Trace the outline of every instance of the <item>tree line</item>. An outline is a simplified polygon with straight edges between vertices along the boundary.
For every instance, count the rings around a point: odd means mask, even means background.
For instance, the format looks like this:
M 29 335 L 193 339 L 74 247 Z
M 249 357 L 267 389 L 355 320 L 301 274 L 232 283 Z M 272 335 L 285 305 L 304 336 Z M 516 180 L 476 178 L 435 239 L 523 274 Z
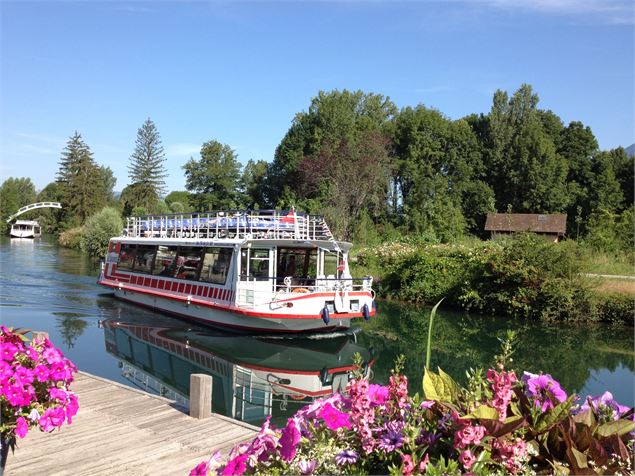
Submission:
M 117 200 L 113 194 L 115 180 L 110 168 L 98 165 L 78 132 L 70 138 L 62 154 L 57 178 L 37 195 L 30 179 L 7 179 L 0 189 L 0 208 L 3 219 L 22 205 L 37 200 L 55 200 L 63 202 L 62 212 L 50 211 L 49 231 L 58 231 L 83 224 L 89 216 L 107 205 L 117 207 L 124 216 L 148 213 L 176 213 L 238 208 L 253 209 L 291 207 L 325 215 L 338 237 L 370 242 L 397 235 L 415 235 L 442 242 L 452 241 L 467 234 L 481 236 L 486 215 L 490 212 L 537 213 L 567 213 L 567 233 L 575 238 L 594 237 L 601 246 L 611 247 L 610 233 L 633 234 L 633 159 L 621 148 L 601 151 L 591 128 L 576 120 L 566 125 L 554 112 L 538 108 L 539 98 L 530 85 L 525 84 L 512 94 L 498 90 L 494 95 L 490 111 L 453 120 L 438 110 L 421 105 L 398 108 L 388 97 L 373 93 L 342 91 L 319 92 L 306 111 L 298 112 L 276 150 L 272 162 L 250 160 L 242 166 L 234 149 L 214 139 L 202 144 L 199 157 L 193 157 L 183 165 L 187 190 L 165 194 L 166 158 L 156 126 L 149 118 L 139 129 L 128 169 L 130 181 Z M 633 240 L 623 236 L 627 246 Z

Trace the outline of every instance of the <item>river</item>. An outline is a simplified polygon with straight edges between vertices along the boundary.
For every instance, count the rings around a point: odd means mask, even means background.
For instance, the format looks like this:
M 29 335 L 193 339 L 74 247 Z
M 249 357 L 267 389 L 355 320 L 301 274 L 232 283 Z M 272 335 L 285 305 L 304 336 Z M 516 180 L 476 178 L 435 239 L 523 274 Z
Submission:
M 80 252 L 58 247 L 52 236 L 30 241 L 1 237 L 0 242 L 0 322 L 4 325 L 48 332 L 51 339 L 81 370 L 128 385 L 164 395 L 186 404 L 190 373 L 207 373 L 213 376 L 213 410 L 257 425 L 269 414 L 279 423 L 326 388 L 342 385 L 341 375 L 351 366 L 355 353 L 359 354 L 374 382 L 386 384 L 395 358 L 401 354 L 406 356 L 404 373 L 408 376 L 411 393 L 421 392 L 421 380 L 425 358 L 429 310 L 406 305 L 379 301 L 377 318 L 356 325 L 352 332 L 313 338 L 270 338 L 230 334 L 192 324 L 114 299 L 108 291 L 96 285 L 97 265 Z M 466 369 L 489 366 L 499 349 L 499 339 L 508 328 L 516 330 L 519 337 L 513 357 L 515 370 L 550 373 L 570 393 L 598 395 L 609 389 L 620 403 L 631 406 L 635 403 L 634 341 L 633 328 L 583 324 L 570 325 L 515 321 L 486 316 L 463 314 L 440 309 L 433 331 L 432 367 L 438 366 L 464 384 Z

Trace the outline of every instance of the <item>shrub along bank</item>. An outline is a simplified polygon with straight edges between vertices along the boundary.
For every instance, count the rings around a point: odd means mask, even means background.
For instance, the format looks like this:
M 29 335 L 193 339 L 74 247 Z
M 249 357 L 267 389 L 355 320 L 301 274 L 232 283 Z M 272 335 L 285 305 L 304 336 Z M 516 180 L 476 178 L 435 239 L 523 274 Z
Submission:
M 94 258 L 104 258 L 110 238 L 114 236 L 119 236 L 123 227 L 123 223 L 118 211 L 111 207 L 105 207 L 100 211 L 89 217 L 83 226 L 72 228 L 61 233 L 58 240 L 59 244 L 66 247 L 80 249 Z
M 361 250 L 357 256 L 358 273 L 366 271 L 378 275 L 378 292 L 384 297 L 432 305 L 444 296 L 449 304 L 466 310 L 518 318 L 532 318 L 548 320 L 600 321 L 633 325 L 634 300 L 632 296 L 594 291 L 580 274 L 583 251 L 575 242 L 552 243 L 533 235 L 527 234 L 508 240 L 441 245 L 392 243 Z

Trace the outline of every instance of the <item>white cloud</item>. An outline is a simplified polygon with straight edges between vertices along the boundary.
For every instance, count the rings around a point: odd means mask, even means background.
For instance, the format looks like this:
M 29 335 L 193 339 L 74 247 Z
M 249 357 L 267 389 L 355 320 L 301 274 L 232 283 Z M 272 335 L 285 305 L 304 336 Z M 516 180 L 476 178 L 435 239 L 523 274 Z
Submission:
M 593 14 L 598 19 L 612 23 L 620 23 L 629 24 L 634 22 L 635 18 L 635 4 L 630 0 L 453 0 L 460 3 L 475 4 L 482 4 L 492 7 L 510 10 L 515 10 L 534 11 L 549 14 L 569 15 L 572 16 Z

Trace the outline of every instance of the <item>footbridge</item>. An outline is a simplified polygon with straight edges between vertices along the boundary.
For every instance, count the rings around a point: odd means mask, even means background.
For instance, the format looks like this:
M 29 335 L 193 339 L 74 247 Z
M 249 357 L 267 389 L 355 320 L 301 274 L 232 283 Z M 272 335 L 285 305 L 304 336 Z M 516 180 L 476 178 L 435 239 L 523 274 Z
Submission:
M 54 208 L 61 209 L 62 207 L 59 202 L 39 202 L 27 205 L 21 208 L 7 219 L 6 222 L 9 223 L 16 218 L 24 213 L 35 209 L 44 208 Z

